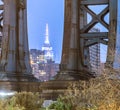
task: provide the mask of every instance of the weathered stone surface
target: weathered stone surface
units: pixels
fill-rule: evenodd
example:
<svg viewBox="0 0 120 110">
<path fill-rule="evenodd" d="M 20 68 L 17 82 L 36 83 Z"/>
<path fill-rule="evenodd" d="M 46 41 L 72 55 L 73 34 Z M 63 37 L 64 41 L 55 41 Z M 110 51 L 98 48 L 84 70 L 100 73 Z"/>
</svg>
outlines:
<svg viewBox="0 0 120 110">
<path fill-rule="evenodd" d="M 24 81 L 15 82 L 17 81 L 0 81 L 0 90 L 2 91 L 6 91 L 4 92 L 9 91 L 15 91 L 19 92 L 23 91 L 32 92 L 39 92 L 40 91 L 40 87 L 39 89 L 40 86 L 40 83 L 38 82 L 32 82 L 28 81 L 30 82 L 26 81 L 22 82 Z"/>
<path fill-rule="evenodd" d="M 59 97 L 59 95 L 63 95 L 67 90 L 68 87 L 71 82 L 74 82 L 72 81 L 67 81 L 63 80 L 65 81 L 58 80 L 54 80 L 52 81 L 42 82 L 40 86 L 41 92 L 41 97 L 42 97 L 47 100 L 52 100 L 50 99 L 55 100 Z"/>
<path fill-rule="evenodd" d="M 80 71 L 82 72 L 78 71 L 80 72 L 76 71 L 60 71 L 60 73 L 59 73 L 54 77 L 56 81 L 57 80 L 62 80 L 62 81 L 66 80 L 71 81 L 84 80 L 88 80 L 92 78 L 95 78 L 96 77 L 94 73 L 90 73 L 89 71 Z"/>
<path fill-rule="evenodd" d="M 26 90 L 26 88 L 29 88 L 29 91 L 31 88 L 31 91 L 34 90 L 34 84 L 32 83 L 36 82 L 35 84 L 35 88 L 38 81 L 39 82 L 32 74 L 32 70 L 30 65 L 29 50 L 28 44 L 27 25 L 27 1 L 25 0 L 4 0 L 3 3 L 4 3 L 3 8 L 4 12 L 3 17 L 3 25 L 2 48 L 2 52 L 0 62 L 0 79 L 2 87 L 4 88 L 4 82 L 6 87 L 7 81 L 12 86 L 11 89 L 13 89 L 17 91 L 19 87 L 19 90 Z M 30 84 L 33 84 L 33 86 L 31 85 L 30 87 Z"/>
</svg>

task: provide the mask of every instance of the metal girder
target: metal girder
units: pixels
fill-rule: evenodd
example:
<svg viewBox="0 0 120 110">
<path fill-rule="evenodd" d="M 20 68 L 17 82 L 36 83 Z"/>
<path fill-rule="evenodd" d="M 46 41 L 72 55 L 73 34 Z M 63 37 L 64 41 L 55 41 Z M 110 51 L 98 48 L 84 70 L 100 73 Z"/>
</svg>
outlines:
<svg viewBox="0 0 120 110">
<path fill-rule="evenodd" d="M 108 4 L 109 2 L 109 0 L 81 0 L 80 3 L 80 4 L 87 5 L 99 5 Z"/>
<path fill-rule="evenodd" d="M 88 39 L 99 38 L 102 39 L 100 38 L 104 39 L 108 39 L 108 32 L 91 32 L 89 33 L 84 33 L 80 34 L 81 38 Z"/>
<path fill-rule="evenodd" d="M 108 45 L 108 35 L 107 33 L 99 32 L 100 33 L 96 32 L 91 32 L 93 33 L 89 32 L 94 28 L 94 26 L 98 23 L 102 24 L 102 26 L 109 30 L 109 24 L 104 20 L 105 14 L 106 16 L 109 11 L 109 6 L 108 6 L 101 11 L 101 12 L 97 14 L 88 7 L 91 5 L 100 5 L 107 4 L 107 6 L 109 2 L 107 0 L 97 1 L 99 0 L 94 0 L 92 1 L 88 0 L 84 1 L 85 0 L 81 1 L 79 6 L 80 20 L 79 18 L 80 22 L 80 26 L 79 30 L 80 28 L 79 34 L 80 32 L 80 49 L 82 53 L 82 62 L 83 62 L 82 64 L 90 69 L 89 67 L 91 67 L 89 62 L 88 59 L 90 59 L 89 51 L 89 47 L 94 45 L 100 43 L 107 45 Z M 84 9 L 84 14 L 90 14 L 92 18 L 92 19 L 88 24 L 87 22 L 82 25 L 81 24 L 82 20 L 87 16 L 83 16 L 82 17 L 81 12 L 82 14 Z M 87 37 L 90 37 L 88 39 L 84 38 L 86 34 Z M 83 42 L 85 43 L 82 43 Z M 85 54 L 86 53 L 88 54 Z"/>
<path fill-rule="evenodd" d="M 111 68 L 113 65 L 112 65 L 114 61 L 114 59 L 113 61 L 115 52 L 116 39 L 115 41 L 116 37 L 116 30 L 115 30 L 117 26 L 115 22 L 117 21 L 117 15 L 116 17 L 117 9 L 117 0 L 113 1 L 115 0 L 107 1 L 109 0 L 100 0 L 102 1 L 95 0 L 89 1 L 91 0 L 82 0 L 80 3 L 80 14 L 83 9 L 84 11 L 92 16 L 92 20 L 88 23 L 84 24 L 84 26 L 80 27 L 80 39 L 83 39 L 83 36 L 81 36 L 86 34 L 89 37 L 89 36 L 92 37 L 91 34 L 93 34 L 94 38 L 90 38 L 88 40 L 84 39 L 85 44 L 80 44 L 84 46 L 81 47 L 85 47 L 85 46 L 89 47 L 95 44 L 100 43 L 107 45 L 108 45 L 107 62 L 108 62 L 107 64 L 108 66 L 108 63 L 111 64 Z M 102 32 L 99 32 L 100 37 L 98 39 L 98 36 L 95 36 L 95 34 L 89 32 L 97 23 L 101 23 L 103 27 L 105 27 L 108 31 L 107 37 L 101 38 L 103 34 Z M 102 10 L 99 14 L 97 14 L 91 10 L 88 6 L 91 5 L 101 5 L 105 4 L 108 6 Z M 109 11 L 110 15 L 109 17 L 110 21 L 112 17 L 112 20 L 114 17 L 114 21 L 111 21 L 114 23 L 109 22 L 109 25 L 104 19 L 104 18 L 108 13 Z M 88 51 L 86 49 L 88 48 L 84 48 L 84 49 L 85 50 L 81 49 L 81 52 L 82 50 L 84 55 L 84 51 Z M 81 15 L 80 17 L 80 22 L 83 19 Z M 109 51 L 113 50 L 115 51 L 111 51 L 113 52 L 113 54 L 109 54 L 112 53 Z M 113 26 L 111 28 L 111 24 L 115 26 Z M 85 59 L 84 57 L 84 62 L 86 62 Z M 89 57 L 89 53 L 88 56 L 86 57 Z M 109 34 L 112 33 L 114 34 Z M 113 14 L 114 12 L 114 16 Z M 114 36 L 111 36 L 112 35 Z"/>
<path fill-rule="evenodd" d="M 107 28 L 107 30 L 109 25 L 105 22 L 103 18 L 104 18 L 104 16 L 109 12 L 109 8 L 108 5 L 105 9 L 101 10 L 103 11 L 101 12 L 97 15 L 91 10 L 87 7 L 84 5 L 83 6 L 82 4 L 81 9 L 84 10 L 92 16 L 92 18 L 91 22 L 86 25 L 85 26 L 84 28 L 80 30 L 82 32 L 80 33 L 88 32 L 93 26 L 99 22 L 100 23 L 106 28 Z"/>
<path fill-rule="evenodd" d="M 91 33 L 86 33 L 80 34 L 81 38 L 85 40 L 86 41 L 85 46 L 89 47 L 90 46 L 94 45 L 95 44 L 101 43 L 107 45 L 108 43 L 109 42 L 105 40 L 108 39 L 108 33 L 106 32 L 89 32 Z"/>
<path fill-rule="evenodd" d="M 86 41 L 85 46 L 88 47 L 89 47 L 96 44 L 101 43 L 107 45 L 108 43 L 108 41 L 102 39 L 96 38 Z"/>
</svg>

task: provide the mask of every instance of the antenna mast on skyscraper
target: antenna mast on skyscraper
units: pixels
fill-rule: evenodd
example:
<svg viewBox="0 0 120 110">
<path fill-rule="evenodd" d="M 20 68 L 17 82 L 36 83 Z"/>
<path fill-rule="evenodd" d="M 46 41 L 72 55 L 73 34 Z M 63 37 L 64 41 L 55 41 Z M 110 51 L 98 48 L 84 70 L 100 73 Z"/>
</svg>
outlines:
<svg viewBox="0 0 120 110">
<path fill-rule="evenodd" d="M 46 27 L 45 40 L 45 44 L 49 44 L 49 32 L 48 27 L 48 23 L 47 22 Z"/>
</svg>

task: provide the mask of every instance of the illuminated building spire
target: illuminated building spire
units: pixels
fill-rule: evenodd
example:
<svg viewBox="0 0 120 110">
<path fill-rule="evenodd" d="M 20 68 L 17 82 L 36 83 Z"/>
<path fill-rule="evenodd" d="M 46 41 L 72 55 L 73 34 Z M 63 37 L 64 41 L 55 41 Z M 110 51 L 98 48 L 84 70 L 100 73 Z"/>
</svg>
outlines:
<svg viewBox="0 0 120 110">
<path fill-rule="evenodd" d="M 48 28 L 48 24 L 46 24 L 46 29 L 45 40 L 45 44 L 49 44 L 49 33 Z"/>
<path fill-rule="evenodd" d="M 42 47 L 42 51 L 44 51 L 44 57 L 46 61 L 48 60 L 49 62 L 49 60 L 53 61 L 53 57 L 54 57 L 53 53 L 52 48 L 50 45 L 49 38 L 48 25 L 47 23 L 46 25 L 46 29 L 45 38 L 44 45 Z"/>
</svg>

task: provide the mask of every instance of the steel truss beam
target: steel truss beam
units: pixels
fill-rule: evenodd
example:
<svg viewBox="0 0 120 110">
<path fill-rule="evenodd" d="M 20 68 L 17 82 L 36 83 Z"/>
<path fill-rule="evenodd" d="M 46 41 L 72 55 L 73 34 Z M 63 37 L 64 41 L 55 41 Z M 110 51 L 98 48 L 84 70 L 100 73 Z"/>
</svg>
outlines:
<svg viewBox="0 0 120 110">
<path fill-rule="evenodd" d="M 115 54 L 116 37 L 117 29 L 117 0 L 65 0 L 65 12 L 64 31 L 63 46 L 61 63 L 60 74 L 68 74 L 67 78 L 69 75 L 75 77 L 73 76 L 77 74 L 87 73 L 84 71 L 89 71 L 90 73 L 89 52 L 89 47 L 95 44 L 101 43 L 107 45 L 108 45 L 108 49 L 107 56 L 106 65 L 109 67 L 113 67 L 113 65 Z M 106 32 L 90 32 L 92 29 L 97 23 L 99 23 L 109 31 Z M 95 5 L 99 6 L 103 5 L 107 5 L 106 6 L 99 14 L 97 14 L 89 8 L 89 6 L 93 6 Z M 87 19 L 87 14 L 90 14 L 92 18 L 92 19 L 88 24 Z M 104 19 L 105 17 L 109 12 L 109 23 L 107 23 Z M 62 76 L 61 79 L 63 78 L 64 79 Z"/>
</svg>

